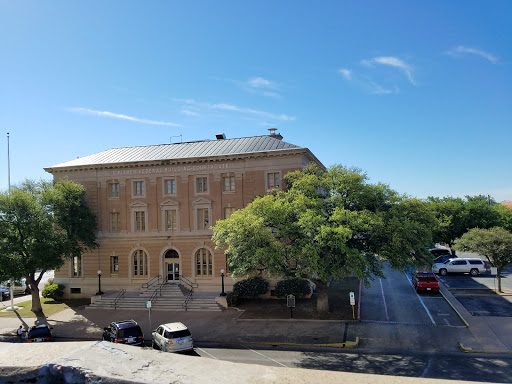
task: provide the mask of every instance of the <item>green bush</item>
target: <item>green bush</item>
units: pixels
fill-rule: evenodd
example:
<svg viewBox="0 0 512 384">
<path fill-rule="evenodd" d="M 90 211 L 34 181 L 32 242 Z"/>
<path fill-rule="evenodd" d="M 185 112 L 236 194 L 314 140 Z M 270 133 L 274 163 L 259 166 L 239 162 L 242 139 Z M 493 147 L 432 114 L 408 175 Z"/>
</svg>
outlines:
<svg viewBox="0 0 512 384">
<path fill-rule="evenodd" d="M 276 284 L 275 291 L 275 296 L 280 297 L 285 297 L 290 294 L 295 296 L 297 298 L 308 296 L 311 292 L 310 281 L 296 278 L 292 278 L 294 279 L 289 279 L 280 281 Z"/>
<path fill-rule="evenodd" d="M 267 293 L 269 289 L 269 285 L 267 281 L 261 277 L 257 276 L 252 278 L 248 278 L 240 281 L 234 284 L 233 288 L 233 292 L 237 294 L 240 297 L 256 297 L 263 294 Z"/>
<path fill-rule="evenodd" d="M 42 292 L 42 296 L 45 298 L 50 298 L 56 301 L 60 300 L 63 297 L 64 293 L 64 285 L 60 284 L 52 284 L 45 287 Z"/>
<path fill-rule="evenodd" d="M 228 307 L 236 306 L 239 303 L 240 299 L 237 293 L 235 292 L 229 292 L 226 297 L 226 302 L 227 300 Z"/>
<path fill-rule="evenodd" d="M 49 278 L 47 282 L 46 284 L 45 282 L 44 288 L 45 288 L 49 286 L 54 284 L 54 278 Z"/>
</svg>

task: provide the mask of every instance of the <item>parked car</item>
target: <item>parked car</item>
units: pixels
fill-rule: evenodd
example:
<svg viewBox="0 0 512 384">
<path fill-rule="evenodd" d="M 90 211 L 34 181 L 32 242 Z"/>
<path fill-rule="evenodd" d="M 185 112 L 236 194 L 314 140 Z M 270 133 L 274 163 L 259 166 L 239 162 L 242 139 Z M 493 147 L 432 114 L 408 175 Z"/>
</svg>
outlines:
<svg viewBox="0 0 512 384">
<path fill-rule="evenodd" d="M 1 289 L 0 287 L 0 295 L 2 296 L 0 296 L 2 300 L 5 299 L 7 299 L 9 296 L 10 295 L 9 290 L 6 289 L 2 287 Z"/>
<path fill-rule="evenodd" d="M 141 329 L 137 322 L 133 320 L 125 320 L 123 321 L 117 321 L 111 322 L 109 326 L 104 328 L 102 339 L 109 342 L 143 346 L 144 344 L 144 337 Z"/>
<path fill-rule="evenodd" d="M 416 290 L 416 292 L 425 291 L 439 292 L 440 288 L 439 287 L 439 282 L 433 272 L 425 271 L 418 271 L 412 275 L 411 281 L 413 286 Z"/>
<path fill-rule="evenodd" d="M 474 258 L 457 258 L 453 259 L 450 259 L 443 263 L 437 263 L 433 264 L 432 268 L 432 272 L 444 276 L 448 273 L 468 273 L 475 276 L 486 271 L 486 265 L 484 261 L 480 259 Z"/>
<path fill-rule="evenodd" d="M 26 284 L 26 279 L 21 279 L 23 280 L 16 281 L 14 282 L 13 289 L 13 294 L 16 295 L 22 295 L 29 294 L 30 292 Z M 0 285 L 0 289 L 4 289 L 8 291 L 7 296 L 11 295 L 10 294 L 11 281 L 7 281 L 6 282 L 2 282 Z"/>
<path fill-rule="evenodd" d="M 433 263 L 443 263 L 449 259 L 452 258 L 457 258 L 457 256 L 456 255 L 452 255 L 450 250 L 446 248 L 433 248 L 429 249 L 429 251 L 434 257 Z"/>
<path fill-rule="evenodd" d="M 41 324 L 43 325 L 30 326 L 27 332 L 27 337 L 26 341 L 29 342 L 48 342 L 52 340 L 52 335 L 50 329 L 53 329 L 52 328 L 45 324 Z"/>
<path fill-rule="evenodd" d="M 156 330 L 152 332 L 152 347 L 167 352 L 173 352 L 189 350 L 193 349 L 193 339 L 189 330 L 182 322 L 174 322 L 173 323 L 161 324 Z"/>
</svg>

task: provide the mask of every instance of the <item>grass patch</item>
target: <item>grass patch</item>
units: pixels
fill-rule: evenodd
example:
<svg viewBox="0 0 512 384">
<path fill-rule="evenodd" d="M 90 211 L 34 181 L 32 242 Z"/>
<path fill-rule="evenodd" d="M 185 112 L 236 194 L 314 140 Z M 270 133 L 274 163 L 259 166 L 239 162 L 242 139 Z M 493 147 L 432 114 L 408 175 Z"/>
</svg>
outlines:
<svg viewBox="0 0 512 384">
<path fill-rule="evenodd" d="M 14 304 L 20 309 L 13 311 L 0 310 L 0 317 L 37 317 L 43 315 L 46 317 L 50 316 L 64 309 L 86 305 L 90 303 L 90 299 L 78 299 L 55 301 L 52 299 L 41 298 L 42 310 L 43 313 L 35 313 L 31 311 L 32 304 L 31 300 Z M 8 301 L 4 301 L 5 307 L 0 307 L 0 309 L 4 309 L 10 306 L 10 300 Z"/>
</svg>

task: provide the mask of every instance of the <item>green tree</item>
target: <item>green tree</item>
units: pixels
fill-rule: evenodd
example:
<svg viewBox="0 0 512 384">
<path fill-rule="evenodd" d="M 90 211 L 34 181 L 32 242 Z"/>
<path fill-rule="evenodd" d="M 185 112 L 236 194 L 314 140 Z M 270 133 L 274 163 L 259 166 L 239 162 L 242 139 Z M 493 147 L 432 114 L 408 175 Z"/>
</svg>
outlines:
<svg viewBox="0 0 512 384">
<path fill-rule="evenodd" d="M 407 198 L 398 194 L 385 185 L 368 183 L 367 176 L 358 169 L 337 165 L 324 172 L 317 166 L 309 166 L 302 171 L 290 172 L 285 178 L 286 191 L 273 190 L 267 195 L 257 198 L 246 207 L 237 211 L 229 218 L 215 223 L 213 239 L 217 247 L 225 249 L 232 278 L 256 273 L 263 269 L 271 276 L 306 278 L 315 282 L 318 290 L 317 310 L 323 312 L 328 311 L 327 282 L 333 277 L 339 280 L 348 274 L 355 274 L 366 282 L 376 276 L 383 276 L 382 261 L 388 261 L 393 268 L 404 270 L 418 265 L 425 256 L 425 250 L 432 241 L 430 229 L 434 223 L 434 218 L 428 205 L 416 199 Z"/>
<path fill-rule="evenodd" d="M 47 271 L 62 267 L 66 260 L 82 254 L 85 249 L 98 246 L 95 240 L 96 224 L 96 218 L 85 202 L 85 190 L 83 186 L 66 180 L 62 180 L 54 184 L 42 181 L 38 183 L 27 181 L 7 192 L 0 193 L 0 274 L 13 279 L 19 279 L 24 276 L 32 296 L 32 311 L 37 312 L 41 311 L 38 285 L 43 275 Z"/>
<path fill-rule="evenodd" d="M 427 200 L 430 204 L 437 220 L 433 236 L 435 242 L 439 242 L 447 244 L 454 255 L 455 253 L 454 242 L 471 228 L 489 228 L 500 225 L 500 215 L 494 207 L 495 202 L 484 196 L 466 196 L 465 198 L 451 197 L 445 197 L 441 198 L 435 197 L 429 197 Z"/>
<path fill-rule="evenodd" d="M 474 252 L 486 257 L 492 266 L 497 267 L 497 272 L 498 288 L 499 292 L 503 292 L 501 285 L 501 273 L 506 267 L 512 263 L 512 233 L 501 227 L 495 227 L 490 229 L 485 229 L 475 228 L 471 229 L 460 238 L 455 244 L 455 248 L 461 251 L 465 251 Z"/>
</svg>

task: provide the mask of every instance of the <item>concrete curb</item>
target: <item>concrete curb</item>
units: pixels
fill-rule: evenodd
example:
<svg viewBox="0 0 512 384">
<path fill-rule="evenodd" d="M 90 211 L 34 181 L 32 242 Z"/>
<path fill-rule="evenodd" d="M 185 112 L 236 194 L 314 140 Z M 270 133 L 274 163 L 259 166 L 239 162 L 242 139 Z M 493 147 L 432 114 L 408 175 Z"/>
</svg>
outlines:
<svg viewBox="0 0 512 384">
<path fill-rule="evenodd" d="M 489 354 L 512 354 L 512 351 L 494 351 L 478 350 L 474 350 L 474 349 L 470 347 L 466 347 L 461 343 L 459 341 L 458 346 L 458 347 L 462 352 L 466 353 L 470 353 Z"/>
<path fill-rule="evenodd" d="M 441 290 L 439 291 L 445 300 L 452 308 L 459 317 L 461 320 L 465 325 L 465 326 L 469 328 L 469 324 L 462 315 L 448 299 Z"/>
<path fill-rule="evenodd" d="M 241 344 L 268 345 L 275 346 L 295 346 L 318 347 L 341 348 L 354 348 L 358 347 L 359 343 L 359 337 L 356 337 L 356 341 L 348 341 L 340 343 L 313 344 L 301 343 L 276 342 L 260 342 L 240 341 Z"/>
</svg>

